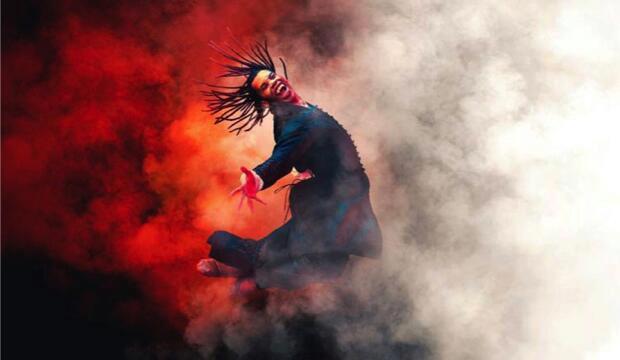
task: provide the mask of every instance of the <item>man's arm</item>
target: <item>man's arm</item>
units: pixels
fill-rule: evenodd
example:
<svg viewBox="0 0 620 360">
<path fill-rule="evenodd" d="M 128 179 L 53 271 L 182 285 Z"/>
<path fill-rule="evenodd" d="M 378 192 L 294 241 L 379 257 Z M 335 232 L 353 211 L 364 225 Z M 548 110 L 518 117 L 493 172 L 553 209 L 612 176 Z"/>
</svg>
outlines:
<svg viewBox="0 0 620 360">
<path fill-rule="evenodd" d="M 275 146 L 271 157 L 261 164 L 255 167 L 253 171 L 259 176 L 263 183 L 263 185 L 260 190 L 265 189 L 274 184 L 277 180 L 291 172 L 294 164 L 307 150 L 311 144 L 314 137 L 309 129 L 304 126 L 298 125 L 286 130 Z"/>
</svg>

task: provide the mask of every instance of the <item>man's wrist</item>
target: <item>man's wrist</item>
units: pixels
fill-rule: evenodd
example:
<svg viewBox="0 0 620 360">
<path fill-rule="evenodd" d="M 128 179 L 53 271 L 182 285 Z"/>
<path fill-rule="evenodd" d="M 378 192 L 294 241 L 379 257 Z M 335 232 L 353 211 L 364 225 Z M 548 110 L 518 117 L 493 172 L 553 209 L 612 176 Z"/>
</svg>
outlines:
<svg viewBox="0 0 620 360">
<path fill-rule="evenodd" d="M 263 189 L 264 183 L 263 179 L 253 170 L 250 170 L 253 175 L 255 178 L 257 185 L 257 191 L 259 191 Z"/>
</svg>

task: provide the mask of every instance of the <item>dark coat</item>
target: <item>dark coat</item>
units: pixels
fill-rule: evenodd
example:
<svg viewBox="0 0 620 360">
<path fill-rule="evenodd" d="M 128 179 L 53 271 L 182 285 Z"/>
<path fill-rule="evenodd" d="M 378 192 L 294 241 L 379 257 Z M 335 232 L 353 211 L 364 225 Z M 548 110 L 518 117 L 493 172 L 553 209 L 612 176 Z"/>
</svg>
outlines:
<svg viewBox="0 0 620 360">
<path fill-rule="evenodd" d="M 253 169 L 264 181 L 263 189 L 269 188 L 280 178 L 290 173 L 293 167 L 300 172 L 310 169 L 315 177 L 296 184 L 292 187 L 289 198 L 291 218 L 287 223 L 263 239 L 256 269 L 256 278 L 259 285 L 265 287 L 297 288 L 311 282 L 338 276 L 342 271 L 350 255 L 377 257 L 381 254 L 382 242 L 381 233 L 369 200 L 369 182 L 351 137 L 335 119 L 315 106 L 303 107 L 287 104 L 280 104 L 271 108 L 274 115 L 274 135 L 276 143 L 271 158 Z"/>
</svg>

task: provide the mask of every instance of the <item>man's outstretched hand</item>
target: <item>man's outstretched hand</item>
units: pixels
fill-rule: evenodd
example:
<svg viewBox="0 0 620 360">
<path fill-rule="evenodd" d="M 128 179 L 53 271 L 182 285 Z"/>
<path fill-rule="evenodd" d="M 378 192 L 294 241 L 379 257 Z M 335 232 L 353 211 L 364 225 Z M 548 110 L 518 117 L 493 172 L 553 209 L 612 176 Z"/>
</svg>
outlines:
<svg viewBox="0 0 620 360">
<path fill-rule="evenodd" d="M 240 179 L 241 185 L 232 191 L 230 195 L 233 196 L 240 192 L 241 196 L 238 208 L 241 208 L 245 199 L 247 198 L 247 202 L 249 207 L 252 212 L 253 210 L 253 201 L 255 200 L 263 204 L 266 204 L 256 196 L 260 189 L 262 180 L 252 171 L 245 167 L 241 167 L 242 174 Z"/>
</svg>

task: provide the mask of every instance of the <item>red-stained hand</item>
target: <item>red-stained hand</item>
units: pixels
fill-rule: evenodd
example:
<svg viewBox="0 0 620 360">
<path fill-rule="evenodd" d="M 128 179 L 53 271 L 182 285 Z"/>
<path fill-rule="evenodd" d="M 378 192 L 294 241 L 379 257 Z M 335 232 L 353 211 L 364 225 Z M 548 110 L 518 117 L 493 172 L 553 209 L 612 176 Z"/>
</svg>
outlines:
<svg viewBox="0 0 620 360">
<path fill-rule="evenodd" d="M 251 171 L 245 167 L 241 167 L 242 174 L 240 179 L 241 185 L 232 191 L 230 195 L 233 196 L 237 194 L 237 193 L 241 193 L 240 203 L 239 201 L 238 209 L 241 209 L 244 201 L 247 197 L 247 202 L 249 207 L 252 212 L 254 208 L 253 203 L 254 200 L 264 204 L 266 203 L 257 197 L 257 194 L 259 190 L 259 182 L 256 175 Z"/>
</svg>

